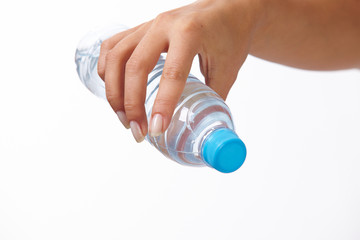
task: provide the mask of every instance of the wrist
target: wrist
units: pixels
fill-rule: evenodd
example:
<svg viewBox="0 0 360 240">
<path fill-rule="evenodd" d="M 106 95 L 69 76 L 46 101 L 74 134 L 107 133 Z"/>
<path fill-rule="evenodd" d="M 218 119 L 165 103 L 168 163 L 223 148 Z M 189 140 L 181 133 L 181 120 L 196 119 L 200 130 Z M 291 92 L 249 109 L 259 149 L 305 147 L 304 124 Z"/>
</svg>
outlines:
<svg viewBox="0 0 360 240">
<path fill-rule="evenodd" d="M 247 25 L 250 38 L 250 45 L 257 41 L 257 39 L 261 39 L 269 24 L 269 15 L 270 3 L 273 0 L 227 0 L 232 3 L 230 7 L 234 9 L 235 16 L 241 28 Z M 241 18 L 239 18 L 239 14 L 241 14 Z"/>
</svg>

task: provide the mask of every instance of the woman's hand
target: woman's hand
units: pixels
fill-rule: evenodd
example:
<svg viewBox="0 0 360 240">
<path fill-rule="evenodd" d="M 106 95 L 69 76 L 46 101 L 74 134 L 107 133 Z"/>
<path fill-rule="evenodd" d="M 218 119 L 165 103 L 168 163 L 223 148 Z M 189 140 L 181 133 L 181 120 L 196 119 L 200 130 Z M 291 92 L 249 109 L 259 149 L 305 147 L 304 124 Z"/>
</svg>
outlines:
<svg viewBox="0 0 360 240">
<path fill-rule="evenodd" d="M 237 74 L 249 51 L 252 34 L 258 23 L 260 6 L 256 0 L 201 0 L 189 5 L 163 13 L 153 20 L 116 35 L 102 43 L 98 66 L 99 75 L 105 82 L 107 100 L 125 127 L 130 128 L 137 142 L 141 142 L 147 133 L 148 128 L 144 105 L 148 75 L 155 66 L 162 52 L 168 52 L 157 96 L 153 107 L 149 130 L 150 136 L 158 136 L 166 130 L 170 122 L 174 110 L 184 88 L 194 57 L 199 54 L 201 72 L 205 76 L 206 84 L 216 91 L 219 95 L 225 99 L 236 78 Z"/>
</svg>

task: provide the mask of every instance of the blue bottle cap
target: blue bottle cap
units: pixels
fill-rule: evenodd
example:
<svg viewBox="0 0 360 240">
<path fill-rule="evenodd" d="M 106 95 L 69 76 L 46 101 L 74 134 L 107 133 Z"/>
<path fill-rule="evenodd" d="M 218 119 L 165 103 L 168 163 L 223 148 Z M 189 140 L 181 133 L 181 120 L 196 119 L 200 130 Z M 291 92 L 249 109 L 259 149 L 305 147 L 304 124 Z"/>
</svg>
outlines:
<svg viewBox="0 0 360 240">
<path fill-rule="evenodd" d="M 221 128 L 211 133 L 205 140 L 203 146 L 203 156 L 206 163 L 215 169 L 221 172 L 225 173 L 229 173 L 237 170 L 244 163 L 246 156 L 246 148 L 244 144 L 238 136 L 232 130 L 225 128 Z"/>
</svg>

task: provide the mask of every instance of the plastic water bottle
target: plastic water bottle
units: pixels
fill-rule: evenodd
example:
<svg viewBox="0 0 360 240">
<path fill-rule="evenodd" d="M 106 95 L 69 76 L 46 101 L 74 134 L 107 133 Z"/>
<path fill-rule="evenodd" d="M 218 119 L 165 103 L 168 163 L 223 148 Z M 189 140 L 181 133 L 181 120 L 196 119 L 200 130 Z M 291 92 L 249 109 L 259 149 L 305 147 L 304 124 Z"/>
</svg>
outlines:
<svg viewBox="0 0 360 240">
<path fill-rule="evenodd" d="M 246 155 L 246 149 L 244 144 L 234 131 L 234 126 L 229 108 L 220 96 L 207 86 L 190 74 L 188 77 L 186 85 L 175 110 L 170 124 L 167 130 L 161 135 L 157 137 L 151 137 L 148 135 L 144 138 L 167 157 L 183 165 L 196 166 L 209 166 L 221 172 L 226 173 L 232 172 L 238 169 L 244 162 Z M 106 99 L 104 81 L 98 76 L 97 69 L 97 63 L 102 41 L 119 32 L 126 30 L 127 28 L 121 25 L 116 25 L 89 32 L 80 42 L 76 51 L 75 59 L 77 66 L 77 71 L 80 78 L 83 83 L 92 93 L 101 98 Z M 148 79 L 145 107 L 148 120 L 150 119 L 153 104 L 158 90 L 159 84 L 165 61 L 165 59 L 161 56 L 153 71 L 149 74 Z"/>
</svg>

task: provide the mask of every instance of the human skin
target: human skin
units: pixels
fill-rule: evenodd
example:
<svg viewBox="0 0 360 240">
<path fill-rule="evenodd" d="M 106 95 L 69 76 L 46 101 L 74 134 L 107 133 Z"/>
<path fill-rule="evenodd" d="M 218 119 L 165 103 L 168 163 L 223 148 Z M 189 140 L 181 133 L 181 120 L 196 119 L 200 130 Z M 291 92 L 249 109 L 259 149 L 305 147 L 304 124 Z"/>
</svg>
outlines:
<svg viewBox="0 0 360 240">
<path fill-rule="evenodd" d="M 158 136 L 166 130 L 170 122 L 174 110 L 184 88 L 194 57 L 199 56 L 200 68 L 207 84 L 225 100 L 236 79 L 239 70 L 248 54 L 264 59 L 293 67 L 314 70 L 333 70 L 360 67 L 360 0 L 199 0 L 189 5 L 160 14 L 154 19 L 112 37 L 102 43 L 98 64 L 98 74 L 105 82 L 107 100 L 126 128 L 130 127 L 136 141 L 141 142 L 148 131 L 151 136 Z M 156 64 L 161 52 L 168 52 L 157 96 L 153 108 L 149 128 L 147 122 L 144 105 L 146 92 L 147 77 Z"/>
</svg>

